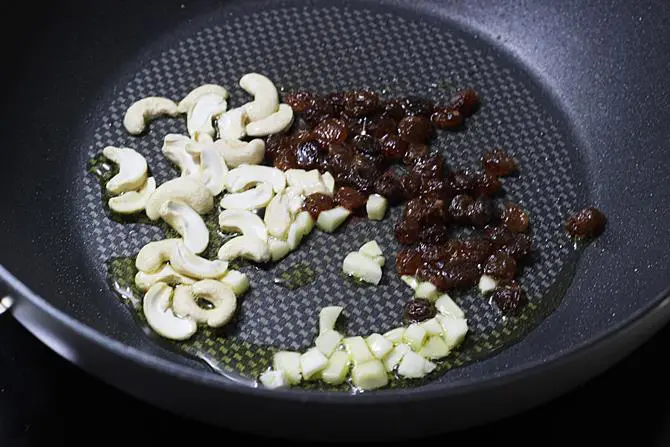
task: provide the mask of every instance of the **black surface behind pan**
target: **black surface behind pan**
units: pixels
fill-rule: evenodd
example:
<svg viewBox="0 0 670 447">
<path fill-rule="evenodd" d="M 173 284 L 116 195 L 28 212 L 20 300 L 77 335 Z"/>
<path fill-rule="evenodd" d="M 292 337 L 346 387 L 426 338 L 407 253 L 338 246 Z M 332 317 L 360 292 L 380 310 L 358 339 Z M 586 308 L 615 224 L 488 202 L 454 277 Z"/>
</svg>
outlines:
<svg viewBox="0 0 670 447">
<path fill-rule="evenodd" d="M 59 352 L 116 385 L 164 407 L 208 421 L 262 431 L 309 436 L 356 438 L 333 427 L 307 429 L 319 411 L 366 437 L 375 436 L 363 419 L 407 418 L 409 424 L 390 427 L 385 437 L 414 434 L 418 423 L 422 434 L 475 423 L 516 411 L 554 395 L 614 362 L 665 321 L 667 310 L 660 305 L 669 284 L 667 211 L 670 195 L 662 180 L 668 176 L 667 129 L 662 125 L 670 116 L 665 78 L 670 58 L 664 49 L 670 42 L 662 18 L 670 16 L 667 4 L 620 6 L 537 3 L 524 7 L 502 3 L 317 2 L 134 3 L 67 9 L 49 21 L 21 63 L 9 103 L 8 150 L 1 154 L 5 174 L 0 181 L 9 195 L 3 200 L 1 264 L 49 303 L 16 289 L 15 316 Z M 186 131 L 181 120 L 158 120 L 142 138 L 129 137 L 122 128 L 123 112 L 134 101 L 149 94 L 179 98 L 201 83 L 214 82 L 230 87 L 234 107 L 246 101 L 236 84 L 241 75 L 252 70 L 265 73 L 285 91 L 300 89 L 327 91 L 365 87 L 393 96 L 418 95 L 440 98 L 461 87 L 475 87 L 484 102 L 463 133 L 441 133 L 435 143 L 452 168 L 474 167 L 483 150 L 501 146 L 516 156 L 522 169 L 519 176 L 505 181 L 506 196 L 529 209 L 537 251 L 521 277 L 532 302 L 520 318 L 504 321 L 486 301 L 474 293 L 457 297 L 470 321 L 471 333 L 465 346 L 445 361 L 444 369 L 456 366 L 424 386 L 355 395 L 302 389 L 269 394 L 230 377 L 247 376 L 266 366 L 268 347 L 296 349 L 308 347 L 316 334 L 318 308 L 331 304 L 345 305 L 347 333 L 382 332 L 397 325 L 408 291 L 388 264 L 380 288 L 360 288 L 343 281 L 339 265 L 345 254 L 373 237 L 391 254 L 398 248 L 391 232 L 398 208 L 381 224 L 355 219 L 335 235 L 312 234 L 298 251 L 272 269 L 245 268 L 253 282 L 235 326 L 213 344 L 205 333 L 184 350 L 203 355 L 224 376 L 148 334 L 110 287 L 110 277 L 122 281 L 133 274 L 131 257 L 147 242 L 163 237 L 159 228 L 141 223 L 119 223 L 105 210 L 97 178 L 88 171 L 90 161 L 108 144 L 133 147 L 145 155 L 159 183 L 177 175 L 159 150 L 165 133 Z M 604 210 L 610 219 L 606 233 L 584 250 L 576 250 L 562 230 L 567 215 L 592 202 Z M 309 266 L 317 280 L 293 291 L 274 284 L 274 278 L 296 265 Z M 273 411 L 294 411 L 297 422 L 272 422 Z"/>
</svg>

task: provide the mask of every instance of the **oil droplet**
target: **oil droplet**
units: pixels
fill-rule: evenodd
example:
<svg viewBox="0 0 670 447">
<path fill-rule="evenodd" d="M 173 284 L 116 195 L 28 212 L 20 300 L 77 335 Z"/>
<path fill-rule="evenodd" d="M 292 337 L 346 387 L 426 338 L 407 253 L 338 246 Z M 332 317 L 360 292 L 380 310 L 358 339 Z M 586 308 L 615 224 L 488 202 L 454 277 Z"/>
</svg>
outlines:
<svg viewBox="0 0 670 447">
<path fill-rule="evenodd" d="M 286 270 L 278 275 L 274 280 L 274 283 L 287 288 L 293 290 L 311 283 L 316 279 L 316 273 L 306 263 L 300 263 L 290 267 Z"/>
</svg>

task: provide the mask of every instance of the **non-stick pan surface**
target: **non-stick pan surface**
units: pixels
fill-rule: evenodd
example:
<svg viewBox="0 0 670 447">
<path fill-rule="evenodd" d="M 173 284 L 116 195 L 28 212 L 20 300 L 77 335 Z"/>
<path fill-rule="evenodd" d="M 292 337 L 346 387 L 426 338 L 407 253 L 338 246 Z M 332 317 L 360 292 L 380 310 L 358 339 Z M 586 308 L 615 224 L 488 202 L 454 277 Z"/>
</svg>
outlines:
<svg viewBox="0 0 670 447">
<path fill-rule="evenodd" d="M 663 82 L 670 58 L 662 49 L 670 42 L 662 21 L 669 13 L 667 5 L 622 7 L 540 3 L 525 8 L 505 2 L 419 3 L 360 2 L 270 2 L 119 4 L 73 9 L 50 21 L 21 63 L 11 94 L 7 148 L 3 155 L 3 213 L 2 264 L 49 304 L 25 290 L 18 290 L 15 315 L 59 352 L 123 388 L 173 410 L 213 422 L 278 433 L 297 433 L 317 412 L 335 413 L 337 423 L 397 416 L 423 422 L 422 434 L 478 422 L 529 406 L 578 382 L 626 353 L 665 320 L 667 309 L 659 307 L 669 284 L 667 215 L 670 195 L 661 180 L 668 175 L 667 137 L 668 87 Z M 149 94 L 179 98 L 200 83 L 215 82 L 231 87 L 233 106 L 245 102 L 235 84 L 246 71 L 264 72 L 285 90 L 304 89 L 323 91 L 365 87 L 395 95 L 441 96 L 461 87 L 476 87 L 484 102 L 463 133 L 440 135 L 435 143 L 453 169 L 473 167 L 483 150 L 501 146 L 513 153 L 523 168 L 520 175 L 505 182 L 506 195 L 529 209 L 537 250 L 521 276 L 532 301 L 522 318 L 506 322 L 476 293 L 457 297 L 473 328 L 465 346 L 444 364 L 450 370 L 424 386 L 356 395 L 333 391 L 295 390 L 269 393 L 229 378 L 249 375 L 264 365 L 266 347 L 300 349 L 310 345 L 316 333 L 318 308 L 337 303 L 347 308 L 347 331 L 354 334 L 388 330 L 396 325 L 408 292 L 388 265 L 380 288 L 359 288 L 343 281 L 338 266 L 345 254 L 373 237 L 392 254 L 397 246 L 390 230 L 401 209 L 395 209 L 382 225 L 356 220 L 335 235 L 313 234 L 299 251 L 272 269 L 247 268 L 253 287 L 243 301 L 240 316 L 226 338 L 211 344 L 205 336 L 183 350 L 205 356 L 222 375 L 147 333 L 110 286 L 110 279 L 122 280 L 132 274 L 129 260 L 146 242 L 162 238 L 161 229 L 142 223 L 119 223 L 104 209 L 98 179 L 88 171 L 90 161 L 108 144 L 136 147 L 145 157 L 159 183 L 177 175 L 159 151 L 164 134 L 186 130 L 181 122 L 160 119 L 141 139 L 127 136 L 120 121 L 130 103 Z M 576 251 L 561 229 L 568 214 L 588 204 L 597 204 L 610 219 L 605 234 L 589 246 Z M 295 265 L 306 265 L 317 274 L 317 281 L 292 291 L 274 284 L 274 278 Z M 299 413 L 303 422 L 268 422 L 278 408 Z M 348 436 L 331 427 L 305 436 Z M 399 424 L 384 436 L 418 434 Z M 435 408 L 441 417 L 430 416 L 425 406 Z M 368 424 L 353 422 L 361 433 Z M 250 423 L 251 413 L 263 423 Z"/>
</svg>

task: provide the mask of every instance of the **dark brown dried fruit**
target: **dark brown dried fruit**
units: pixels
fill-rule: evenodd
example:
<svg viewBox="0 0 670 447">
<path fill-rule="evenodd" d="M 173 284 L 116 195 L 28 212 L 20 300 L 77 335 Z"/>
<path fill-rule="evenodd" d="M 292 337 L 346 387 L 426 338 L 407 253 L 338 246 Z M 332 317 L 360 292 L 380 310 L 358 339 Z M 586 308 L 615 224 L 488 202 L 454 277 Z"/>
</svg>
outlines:
<svg viewBox="0 0 670 447">
<path fill-rule="evenodd" d="M 325 99 L 331 106 L 335 115 L 339 116 L 342 113 L 344 105 L 344 92 L 335 92 L 326 94 Z"/>
<path fill-rule="evenodd" d="M 383 106 L 384 110 L 382 115 L 387 116 L 397 121 L 403 118 L 405 112 L 402 105 L 402 101 L 398 99 L 390 99 L 385 102 Z"/>
<path fill-rule="evenodd" d="M 420 193 L 432 199 L 441 199 L 450 203 L 454 195 L 454 193 L 449 183 L 445 179 L 432 178 L 425 179 L 421 182 Z"/>
<path fill-rule="evenodd" d="M 431 116 L 431 120 L 435 126 L 441 129 L 457 129 L 461 127 L 464 121 L 463 116 L 457 109 L 452 109 L 444 108 L 436 110 Z"/>
<path fill-rule="evenodd" d="M 421 116 L 429 118 L 433 111 L 434 106 L 431 101 L 423 98 L 415 97 L 408 97 L 401 100 L 401 105 L 403 109 L 406 116 Z"/>
<path fill-rule="evenodd" d="M 444 262 L 440 261 L 425 261 L 416 272 L 416 276 L 421 280 L 430 282 L 441 291 L 445 291 L 450 287 L 444 276 Z"/>
<path fill-rule="evenodd" d="M 469 194 L 473 193 L 475 189 L 477 184 L 477 180 L 475 177 L 475 173 L 469 170 L 459 170 L 457 171 L 450 172 L 447 178 L 452 188 L 456 194 Z"/>
<path fill-rule="evenodd" d="M 491 242 L 486 239 L 480 238 L 470 238 L 472 239 L 454 240 L 445 245 L 448 256 L 446 260 L 448 265 L 452 265 L 464 263 L 479 264 L 487 260 L 493 251 L 493 246 Z"/>
<path fill-rule="evenodd" d="M 468 219 L 472 225 L 479 227 L 483 227 L 490 222 L 493 217 L 494 210 L 491 200 L 485 197 L 478 197 L 468 209 L 467 212 Z"/>
<path fill-rule="evenodd" d="M 334 195 L 334 199 L 336 203 L 343 207 L 353 211 L 365 206 L 367 200 L 366 196 L 365 196 L 355 189 L 347 186 L 343 186 L 338 189 Z"/>
<path fill-rule="evenodd" d="M 391 170 L 386 172 L 374 182 L 374 192 L 385 197 L 389 202 L 391 204 L 397 204 L 403 199 L 403 190 L 400 181 L 395 176 Z"/>
<path fill-rule="evenodd" d="M 528 301 L 525 291 L 517 284 L 513 282 L 513 284 L 503 286 L 496 289 L 491 298 L 498 308 L 505 314 L 516 314 Z"/>
<path fill-rule="evenodd" d="M 283 170 L 294 169 L 298 168 L 298 166 L 294 150 L 292 148 L 288 148 L 275 155 L 273 165 L 277 168 Z"/>
<path fill-rule="evenodd" d="M 366 126 L 366 133 L 374 137 L 379 139 L 388 134 L 396 134 L 398 125 L 396 121 L 390 117 L 380 116 L 382 117 L 371 118 Z"/>
<path fill-rule="evenodd" d="M 514 235 L 514 239 L 510 242 L 501 248 L 501 251 L 509 255 L 518 261 L 528 254 L 532 248 L 532 244 L 531 239 L 528 235 L 521 233 Z"/>
<path fill-rule="evenodd" d="M 399 137 L 408 143 L 426 143 L 433 135 L 433 128 L 429 120 L 421 116 L 407 116 L 398 123 L 397 129 Z"/>
<path fill-rule="evenodd" d="M 344 96 L 344 105 L 343 112 L 350 116 L 355 117 L 369 116 L 373 114 L 379 109 L 379 97 L 375 92 L 367 91 L 353 91 L 351 92 L 346 92 Z"/>
<path fill-rule="evenodd" d="M 453 108 L 459 110 L 461 114 L 467 117 L 471 116 L 479 105 L 479 99 L 478 95 L 474 89 L 465 89 L 467 90 L 460 91 L 454 94 L 449 101 L 449 108 Z"/>
<path fill-rule="evenodd" d="M 289 148 L 292 139 L 288 136 L 283 134 L 272 134 L 267 138 L 265 148 L 265 153 L 270 161 L 274 161 L 275 157 L 281 152 Z"/>
<path fill-rule="evenodd" d="M 344 144 L 339 144 L 331 145 L 328 150 L 328 156 L 326 157 L 327 163 L 327 170 L 331 172 L 336 178 L 341 174 L 348 173 L 350 172 L 354 156 L 354 149 L 348 144 L 342 143 Z"/>
<path fill-rule="evenodd" d="M 396 270 L 399 275 L 407 275 L 414 276 L 422 263 L 422 257 L 420 253 L 415 250 L 408 248 L 406 248 L 399 251 L 396 256 Z"/>
<path fill-rule="evenodd" d="M 303 116 L 306 122 L 312 126 L 314 126 L 320 122 L 321 120 L 335 116 L 335 112 L 331 103 L 327 101 L 323 98 L 315 98 L 312 103 L 304 112 Z"/>
<path fill-rule="evenodd" d="M 284 96 L 284 102 L 290 106 L 294 112 L 301 113 L 308 109 L 312 105 L 314 101 L 314 96 L 312 93 L 305 91 L 298 91 Z"/>
<path fill-rule="evenodd" d="M 490 197 L 496 194 L 502 188 L 502 184 L 498 177 L 491 175 L 487 173 L 479 173 L 475 179 L 475 190 L 478 194 Z"/>
<path fill-rule="evenodd" d="M 420 194 L 420 190 L 422 183 L 421 177 L 411 174 L 403 175 L 400 180 L 403 191 L 404 198 L 410 199 L 418 197 Z"/>
<path fill-rule="evenodd" d="M 299 144 L 296 149 L 296 162 L 299 168 L 309 170 L 317 167 L 320 148 L 319 144 L 313 141 L 306 141 Z"/>
<path fill-rule="evenodd" d="M 306 197 L 303 206 L 304 210 L 310 213 L 311 217 L 315 220 L 317 220 L 320 213 L 327 210 L 331 209 L 335 207 L 335 203 L 331 197 L 325 194 L 319 193 L 315 193 Z"/>
<path fill-rule="evenodd" d="M 398 136 L 393 134 L 388 134 L 379 140 L 380 147 L 383 155 L 387 158 L 391 160 L 402 160 L 407 150 L 408 144 Z"/>
<path fill-rule="evenodd" d="M 465 262 L 446 266 L 443 271 L 443 290 L 460 289 L 471 287 L 478 282 L 481 273 L 476 263 Z"/>
<path fill-rule="evenodd" d="M 423 243 L 434 245 L 439 245 L 443 244 L 447 242 L 449 238 L 449 229 L 447 225 L 443 223 L 436 223 L 423 226 L 420 231 L 419 237 L 419 241 Z"/>
<path fill-rule="evenodd" d="M 413 244 L 417 241 L 420 230 L 420 223 L 419 221 L 403 219 L 396 226 L 394 232 L 396 238 L 401 244 L 405 245 L 409 245 Z"/>
<path fill-rule="evenodd" d="M 485 152 L 482 157 L 482 167 L 488 174 L 499 177 L 509 175 L 517 171 L 518 167 L 516 162 L 512 157 L 502 150 L 497 149 L 492 152 L 490 151 Z"/>
<path fill-rule="evenodd" d="M 381 150 L 376 139 L 370 135 L 364 134 L 362 135 L 358 135 L 353 138 L 353 143 L 357 151 L 362 154 L 375 156 L 381 153 Z"/>
<path fill-rule="evenodd" d="M 433 303 L 425 299 L 419 298 L 415 298 L 406 303 L 403 314 L 403 320 L 405 324 L 417 323 L 431 318 L 436 315 L 436 309 Z"/>
<path fill-rule="evenodd" d="M 444 157 L 440 154 L 434 154 L 434 155 L 423 157 L 417 160 L 411 171 L 411 174 L 426 178 L 442 178 L 444 175 Z"/>
<path fill-rule="evenodd" d="M 509 255 L 501 251 L 498 251 L 489 257 L 484 267 L 484 273 L 491 276 L 496 279 L 502 281 L 509 281 L 515 278 L 516 272 L 516 261 Z"/>
<path fill-rule="evenodd" d="M 511 203 L 507 203 L 502 213 L 502 223 L 513 232 L 518 233 L 524 233 L 528 230 L 529 220 L 527 213 L 518 205 Z"/>
<path fill-rule="evenodd" d="M 429 154 L 430 150 L 428 145 L 422 144 L 409 144 L 405 154 L 403 158 L 403 163 L 408 166 L 413 166 L 417 160 Z"/>
<path fill-rule="evenodd" d="M 496 248 L 499 248 L 513 242 L 515 238 L 515 236 L 507 227 L 503 226 L 486 226 L 484 233 L 485 237 L 493 243 Z"/>
<path fill-rule="evenodd" d="M 327 118 L 317 124 L 313 131 L 314 134 L 326 148 L 330 144 L 342 143 L 348 138 L 348 130 L 346 124 L 341 120 L 334 118 Z"/>
<path fill-rule="evenodd" d="M 427 262 L 434 261 L 448 261 L 450 253 L 447 248 L 448 244 L 449 243 L 437 245 L 423 242 L 418 244 L 417 250 L 421 255 L 422 260 Z"/>
<path fill-rule="evenodd" d="M 578 238 L 595 237 L 599 235 L 603 231 L 606 224 L 606 217 L 601 211 L 594 207 L 588 207 L 576 213 L 570 217 L 566 225 L 566 230 L 570 236 Z"/>
<path fill-rule="evenodd" d="M 454 221 L 464 222 L 468 220 L 468 213 L 470 208 L 474 202 L 474 200 L 471 196 L 464 194 L 459 194 L 454 197 L 451 202 L 448 210 L 451 217 Z"/>
</svg>

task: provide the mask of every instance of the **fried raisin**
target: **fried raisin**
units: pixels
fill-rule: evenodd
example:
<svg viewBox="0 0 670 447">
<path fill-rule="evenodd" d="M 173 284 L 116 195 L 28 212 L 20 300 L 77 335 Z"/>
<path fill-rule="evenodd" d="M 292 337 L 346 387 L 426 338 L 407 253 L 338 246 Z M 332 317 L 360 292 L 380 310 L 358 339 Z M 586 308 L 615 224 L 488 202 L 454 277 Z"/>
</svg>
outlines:
<svg viewBox="0 0 670 447">
<path fill-rule="evenodd" d="M 408 143 L 426 143 L 433 135 L 433 128 L 429 120 L 421 116 L 407 116 L 398 123 L 397 129 L 399 137 Z"/>
<path fill-rule="evenodd" d="M 422 255 L 415 250 L 408 248 L 404 248 L 399 251 L 396 256 L 396 270 L 399 275 L 407 275 L 414 276 L 421 265 L 422 261 Z"/>
<path fill-rule="evenodd" d="M 319 144 L 313 141 L 306 141 L 299 144 L 296 149 L 296 155 L 295 153 L 296 162 L 299 168 L 308 170 L 318 167 L 318 162 L 317 164 L 320 149 Z"/>
<path fill-rule="evenodd" d="M 385 197 L 391 204 L 397 204 L 403 199 L 403 190 L 400 181 L 395 176 L 392 171 L 389 170 L 374 181 L 374 192 Z"/>
<path fill-rule="evenodd" d="M 423 98 L 417 97 L 407 97 L 402 100 L 401 103 L 405 116 L 422 116 L 427 118 L 431 116 L 434 107 L 433 103 L 429 100 Z"/>
<path fill-rule="evenodd" d="M 400 180 L 403 191 L 404 198 L 410 199 L 418 197 L 420 194 L 420 190 L 422 183 L 421 177 L 413 174 L 409 174 L 402 176 Z"/>
<path fill-rule="evenodd" d="M 394 232 L 396 238 L 401 244 L 405 245 L 409 245 L 413 244 L 417 241 L 420 230 L 420 224 L 418 221 L 403 219 L 396 226 Z"/>
<path fill-rule="evenodd" d="M 419 241 L 425 243 L 434 245 L 438 245 L 443 244 L 447 242 L 449 238 L 449 230 L 448 226 L 443 223 L 438 223 L 434 224 L 424 225 L 421 229 L 419 235 Z"/>
<path fill-rule="evenodd" d="M 346 92 L 344 96 L 344 103 L 343 112 L 350 116 L 355 117 L 369 116 L 373 114 L 379 109 L 379 97 L 375 92 L 367 91 L 352 91 L 350 92 Z"/>
<path fill-rule="evenodd" d="M 497 149 L 492 152 L 490 151 L 485 152 L 482 157 L 482 167 L 488 174 L 499 177 L 509 175 L 518 170 L 517 162 L 509 155 L 500 149 Z"/>
<path fill-rule="evenodd" d="M 471 224 L 477 227 L 483 227 L 490 222 L 493 217 L 494 211 L 492 201 L 485 197 L 478 197 L 468 209 L 467 214 L 468 219 Z"/>
<path fill-rule="evenodd" d="M 443 108 L 435 111 L 431 116 L 431 120 L 435 126 L 441 129 L 457 129 L 461 127 L 463 123 L 463 115 L 456 109 Z"/>
<path fill-rule="evenodd" d="M 304 210 L 310 213 L 311 217 L 315 220 L 317 220 L 320 213 L 327 210 L 334 208 L 335 206 L 333 199 L 329 196 L 325 194 L 319 193 L 315 193 L 306 197 L 303 206 Z"/>
<path fill-rule="evenodd" d="M 339 116 L 342 112 L 344 107 L 344 92 L 334 92 L 326 95 L 324 99 L 329 103 L 334 112 L 335 116 Z"/>
<path fill-rule="evenodd" d="M 336 143 L 340 143 L 346 140 L 348 135 L 348 130 L 346 124 L 341 120 L 334 118 L 327 118 L 318 123 L 314 129 L 313 132 L 320 142 L 326 147 L 330 144 Z"/>
<path fill-rule="evenodd" d="M 513 232 L 518 233 L 524 233 L 528 230 L 529 220 L 527 213 L 518 205 L 511 203 L 507 203 L 502 214 L 502 223 Z"/>
<path fill-rule="evenodd" d="M 338 189 L 334 196 L 334 199 L 336 203 L 343 207 L 353 211 L 365 206 L 367 200 L 366 196 L 365 196 L 355 189 L 347 186 L 343 186 Z"/>
<path fill-rule="evenodd" d="M 492 300 L 503 314 L 516 314 L 528 301 L 525 291 L 517 284 L 513 284 L 507 285 L 497 288 L 494 292 L 491 298 Z"/>
<path fill-rule="evenodd" d="M 512 241 L 503 246 L 500 250 L 505 253 L 509 255 L 518 261 L 528 254 L 532 248 L 532 244 L 531 239 L 528 235 L 521 233 L 517 234 L 514 234 Z"/>
<path fill-rule="evenodd" d="M 408 144 L 398 136 L 393 134 L 388 134 L 379 140 L 382 153 L 385 157 L 391 160 L 402 160 L 407 150 Z"/>
<path fill-rule="evenodd" d="M 491 276 L 496 279 L 502 281 L 509 281 L 515 278 L 516 272 L 516 261 L 509 255 L 501 251 L 497 251 L 488 258 L 484 268 L 484 273 Z"/>
<path fill-rule="evenodd" d="M 295 152 L 291 147 L 277 154 L 274 158 L 273 166 L 277 168 L 285 171 L 291 169 L 295 169 L 299 167 L 297 163 L 296 158 Z"/>
<path fill-rule="evenodd" d="M 406 303 L 404 307 L 403 318 L 404 323 L 407 324 L 418 323 L 434 317 L 436 314 L 435 304 L 428 300 L 420 298 L 415 298 Z"/>
<path fill-rule="evenodd" d="M 323 98 L 315 98 L 312 103 L 304 112 L 303 116 L 306 122 L 313 126 L 317 125 L 321 120 L 335 116 L 335 113 L 331 104 Z"/>
<path fill-rule="evenodd" d="M 377 140 L 370 135 L 362 134 L 363 135 L 358 135 L 353 138 L 353 143 L 357 151 L 362 154 L 369 155 L 377 155 L 381 153 L 381 150 L 377 141 Z"/>
<path fill-rule="evenodd" d="M 429 146 L 424 144 L 420 144 L 410 143 L 403 158 L 403 163 L 408 166 L 413 166 L 419 158 L 429 155 Z"/>
<path fill-rule="evenodd" d="M 454 197 L 451 202 L 449 206 L 449 213 L 452 219 L 456 221 L 463 222 L 467 221 L 468 217 L 468 212 L 473 204 L 474 200 L 471 196 L 464 194 L 459 194 Z"/>
<path fill-rule="evenodd" d="M 403 109 L 402 101 L 398 99 L 390 99 L 385 102 L 383 106 L 383 115 L 391 118 L 397 121 L 403 118 L 405 114 L 404 107 Z"/>
<path fill-rule="evenodd" d="M 453 95 L 449 101 L 449 108 L 457 109 L 460 113 L 466 117 L 472 116 L 479 104 L 479 97 L 474 89 L 467 89 L 458 92 Z"/>
<path fill-rule="evenodd" d="M 284 102 L 292 108 L 294 112 L 300 113 L 304 112 L 312 105 L 314 101 L 314 97 L 312 93 L 304 91 L 298 91 L 284 96 Z"/>
<path fill-rule="evenodd" d="M 477 283 L 481 275 L 480 270 L 476 263 L 466 262 L 446 266 L 442 273 L 445 288 L 440 290 L 461 289 L 470 287 Z"/>
<path fill-rule="evenodd" d="M 571 216 L 568 221 L 565 228 L 569 235 L 577 238 L 594 237 L 599 235 L 604 229 L 606 222 L 606 217 L 601 211 L 594 207 L 589 207 L 578 212 Z"/>
<path fill-rule="evenodd" d="M 502 184 L 498 177 L 489 174 L 484 172 L 485 173 L 478 173 L 475 178 L 475 191 L 478 193 L 476 194 L 490 197 L 496 194 L 502 188 Z"/>
<path fill-rule="evenodd" d="M 375 138 L 379 139 L 383 137 L 388 134 L 396 134 L 398 126 L 395 120 L 389 117 L 381 116 L 379 117 L 371 118 L 366 126 L 366 133 L 373 136 Z"/>
<path fill-rule="evenodd" d="M 424 178 L 442 178 L 444 175 L 444 157 L 440 154 L 434 154 L 434 155 L 423 157 L 417 160 L 415 164 L 412 168 L 411 173 Z"/>
<path fill-rule="evenodd" d="M 456 194 L 472 194 L 476 187 L 476 180 L 475 175 L 472 171 L 468 170 L 459 170 L 457 171 L 450 172 L 447 178 L 452 188 Z"/>
</svg>

